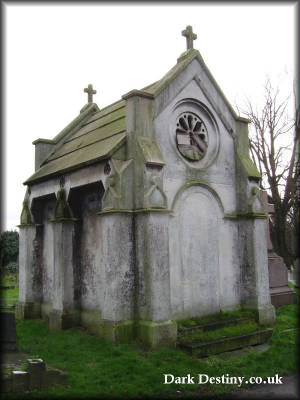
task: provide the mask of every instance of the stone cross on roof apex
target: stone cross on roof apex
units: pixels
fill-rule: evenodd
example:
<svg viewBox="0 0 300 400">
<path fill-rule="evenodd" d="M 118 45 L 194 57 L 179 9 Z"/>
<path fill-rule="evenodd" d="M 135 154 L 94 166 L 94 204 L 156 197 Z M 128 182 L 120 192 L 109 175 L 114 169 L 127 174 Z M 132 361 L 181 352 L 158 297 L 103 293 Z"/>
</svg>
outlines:
<svg viewBox="0 0 300 400">
<path fill-rule="evenodd" d="M 93 88 L 92 84 L 89 84 L 87 88 L 84 88 L 84 92 L 87 93 L 88 93 L 88 103 L 92 103 L 93 101 L 93 94 L 95 94 L 98 92 L 95 90 L 93 90 Z"/>
<path fill-rule="evenodd" d="M 182 36 L 186 36 L 187 50 L 192 49 L 193 49 L 193 41 L 197 39 L 197 36 L 194 32 L 193 34 L 192 26 L 187 26 L 185 30 L 182 31 Z"/>
</svg>

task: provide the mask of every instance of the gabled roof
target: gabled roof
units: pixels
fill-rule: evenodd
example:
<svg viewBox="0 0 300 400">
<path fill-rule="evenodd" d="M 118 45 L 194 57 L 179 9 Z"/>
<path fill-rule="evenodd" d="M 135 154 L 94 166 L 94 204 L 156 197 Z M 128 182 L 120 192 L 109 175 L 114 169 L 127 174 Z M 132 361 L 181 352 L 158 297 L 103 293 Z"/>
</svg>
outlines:
<svg viewBox="0 0 300 400">
<path fill-rule="evenodd" d="M 61 140 L 61 145 L 55 148 L 48 158 L 43 162 L 41 166 L 24 184 L 30 184 L 47 179 L 56 175 L 71 171 L 107 158 L 121 146 L 125 140 L 126 133 L 125 112 L 125 101 L 121 100 L 90 116 L 71 136 L 66 136 L 66 140 Z M 63 139 L 64 130 L 53 140 L 58 139 Z"/>
<path fill-rule="evenodd" d="M 234 119 L 246 122 L 250 121 L 237 115 L 205 64 L 199 52 L 194 49 L 189 49 L 178 58 L 177 63 L 162 79 L 148 86 L 141 90 L 134 90 L 123 96 L 123 100 L 120 100 L 95 113 L 95 109 L 99 110 L 96 104 L 88 104 L 81 110 L 81 114 L 76 118 L 61 132 L 52 140 L 39 139 L 33 143 L 39 142 L 56 144 L 55 148 L 48 158 L 43 162 L 41 166 L 24 184 L 31 184 L 67 172 L 74 170 L 110 157 L 126 140 L 126 117 L 125 99 L 134 94 L 139 94 L 150 98 L 154 98 L 160 94 L 194 59 L 197 59 L 204 69 L 230 111 Z M 93 108 L 94 106 L 94 113 L 85 122 L 78 125 L 79 120 Z M 163 164 L 163 160 L 155 149 L 154 163 L 158 163 Z M 141 147 L 145 154 L 145 142 Z M 151 147 L 148 143 L 147 148 Z M 75 128 L 77 123 L 78 129 Z"/>
</svg>

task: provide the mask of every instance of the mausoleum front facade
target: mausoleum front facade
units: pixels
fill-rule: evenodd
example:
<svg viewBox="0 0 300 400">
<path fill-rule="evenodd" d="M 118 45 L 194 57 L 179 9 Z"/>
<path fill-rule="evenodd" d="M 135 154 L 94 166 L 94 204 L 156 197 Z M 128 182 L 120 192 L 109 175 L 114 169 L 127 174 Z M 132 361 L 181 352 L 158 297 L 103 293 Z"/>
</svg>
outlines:
<svg viewBox="0 0 300 400">
<path fill-rule="evenodd" d="M 34 142 L 36 150 L 35 172 L 25 183 L 27 187 L 20 224 L 20 292 L 17 313 L 20 318 L 47 318 L 52 329 L 62 329 L 80 324 L 109 342 L 118 343 L 134 337 L 151 346 L 171 345 L 176 342 L 176 320 L 238 309 L 256 309 L 260 323 L 271 324 L 274 319 L 274 309 L 270 302 L 267 257 L 265 217 L 259 195 L 259 174 L 249 156 L 248 139 L 248 120 L 237 116 L 206 66 L 199 52 L 193 49 L 190 30 L 186 27 L 187 49 L 179 58 L 176 65 L 159 81 L 141 90 L 132 90 L 115 103 L 101 110 L 92 100 L 93 88 L 88 86 L 89 102 L 68 126 L 52 140 L 39 139 Z"/>
</svg>

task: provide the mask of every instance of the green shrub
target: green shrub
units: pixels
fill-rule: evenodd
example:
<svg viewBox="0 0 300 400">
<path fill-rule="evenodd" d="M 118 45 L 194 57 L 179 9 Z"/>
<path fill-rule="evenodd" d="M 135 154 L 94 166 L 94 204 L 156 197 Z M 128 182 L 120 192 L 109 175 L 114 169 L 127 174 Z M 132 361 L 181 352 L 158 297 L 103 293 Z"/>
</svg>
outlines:
<svg viewBox="0 0 300 400">
<path fill-rule="evenodd" d="M 11 231 L 13 230 L 9 231 L 5 231 L 1 233 L 0 240 L 0 244 L 1 268 L 2 270 L 2 267 L 7 265 L 11 262 L 17 262 L 19 249 L 19 233 L 16 231 Z"/>
</svg>

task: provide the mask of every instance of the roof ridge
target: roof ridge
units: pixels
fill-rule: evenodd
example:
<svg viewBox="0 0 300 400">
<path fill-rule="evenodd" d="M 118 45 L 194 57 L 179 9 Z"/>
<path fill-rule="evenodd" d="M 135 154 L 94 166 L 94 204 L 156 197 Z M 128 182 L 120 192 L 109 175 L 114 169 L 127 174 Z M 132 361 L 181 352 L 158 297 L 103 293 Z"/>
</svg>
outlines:
<svg viewBox="0 0 300 400">
<path fill-rule="evenodd" d="M 99 110 L 99 108 L 96 103 L 90 103 L 86 108 L 84 111 L 80 112 L 78 116 L 75 118 L 61 131 L 52 139 L 55 144 L 56 144 L 64 137 L 74 129 L 88 116 L 90 112 Z"/>
</svg>

